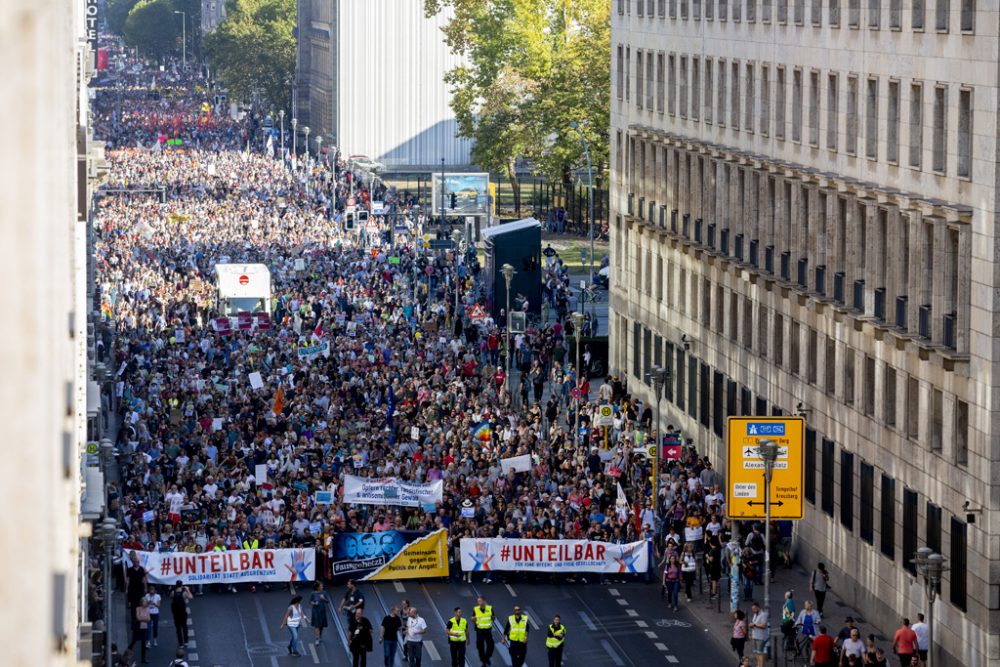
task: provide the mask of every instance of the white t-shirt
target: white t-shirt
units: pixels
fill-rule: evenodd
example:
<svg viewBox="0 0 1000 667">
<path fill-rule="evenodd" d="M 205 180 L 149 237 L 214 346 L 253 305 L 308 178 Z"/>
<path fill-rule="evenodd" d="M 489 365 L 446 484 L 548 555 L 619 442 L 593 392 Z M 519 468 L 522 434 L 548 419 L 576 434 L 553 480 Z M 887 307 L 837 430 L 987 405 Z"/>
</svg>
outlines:
<svg viewBox="0 0 1000 667">
<path fill-rule="evenodd" d="M 143 597 L 148 603 L 149 611 L 151 615 L 158 615 L 162 599 L 160 594 L 156 593 L 151 594 L 147 594 Z"/>
<path fill-rule="evenodd" d="M 912 625 L 911 628 L 917 636 L 917 645 L 919 650 L 929 650 L 929 629 L 927 624 L 923 622 L 917 622 Z"/>
<path fill-rule="evenodd" d="M 289 627 L 299 627 L 302 621 L 303 615 L 300 605 L 296 604 L 289 607 L 289 613 L 286 624 Z"/>
<path fill-rule="evenodd" d="M 427 629 L 426 623 L 422 617 L 417 616 L 416 618 L 407 618 L 406 623 L 406 628 L 405 641 L 410 642 L 422 642 L 425 633 Z"/>
<path fill-rule="evenodd" d="M 859 658 L 863 656 L 865 648 L 864 642 L 860 638 L 856 640 L 849 637 L 843 641 L 843 650 L 847 656 L 853 655 Z"/>
<path fill-rule="evenodd" d="M 184 503 L 184 494 L 178 490 L 177 492 L 171 491 L 167 492 L 164 499 L 167 501 L 169 508 L 169 513 L 174 514 L 179 514 Z"/>
</svg>

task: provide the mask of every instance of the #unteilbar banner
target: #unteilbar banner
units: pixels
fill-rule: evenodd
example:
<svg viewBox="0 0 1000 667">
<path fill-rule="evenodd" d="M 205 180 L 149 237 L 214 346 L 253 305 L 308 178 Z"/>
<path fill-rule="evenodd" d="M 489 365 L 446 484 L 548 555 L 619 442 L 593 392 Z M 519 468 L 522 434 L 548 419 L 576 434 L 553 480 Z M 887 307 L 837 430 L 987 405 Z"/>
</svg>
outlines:
<svg viewBox="0 0 1000 667">
<path fill-rule="evenodd" d="M 135 551 L 141 566 L 146 570 L 149 583 L 155 584 L 172 585 L 179 580 L 186 584 L 258 582 L 293 582 L 315 580 L 315 548 L 304 549 L 268 549 L 217 551 L 201 553 L 171 552 L 162 553 Z M 127 557 L 124 562 L 125 568 L 131 564 Z"/>
<path fill-rule="evenodd" d="M 645 573 L 649 566 L 647 543 L 643 541 L 621 544 L 582 540 L 549 540 L 486 538 L 463 538 L 460 543 L 462 571 L 533 571 L 555 573 L 564 572 Z"/>
<path fill-rule="evenodd" d="M 427 483 L 409 482 L 392 477 L 380 478 L 364 478 L 346 474 L 344 482 L 344 502 L 361 504 L 418 507 L 443 501 L 443 482 L 439 480 Z"/>
</svg>

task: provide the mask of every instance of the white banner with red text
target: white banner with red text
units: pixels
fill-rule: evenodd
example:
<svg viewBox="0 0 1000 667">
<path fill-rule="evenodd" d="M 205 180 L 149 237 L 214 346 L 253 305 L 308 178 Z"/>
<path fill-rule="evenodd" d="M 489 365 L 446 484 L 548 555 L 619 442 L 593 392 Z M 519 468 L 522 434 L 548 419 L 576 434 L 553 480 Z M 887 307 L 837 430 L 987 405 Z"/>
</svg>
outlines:
<svg viewBox="0 0 1000 667">
<path fill-rule="evenodd" d="M 488 538 L 463 538 L 460 545 L 462 571 L 533 571 L 555 573 L 562 572 L 645 573 L 650 566 L 646 541 L 621 544 L 583 540 L 551 540 Z"/>
<path fill-rule="evenodd" d="M 212 583 L 233 584 L 243 582 L 287 582 L 310 581 L 315 580 L 315 548 L 303 549 L 267 549 L 212 551 L 203 553 L 169 552 L 135 552 L 141 565 L 147 572 L 148 582 L 152 584 L 173 585 L 179 580 L 186 585 Z M 127 568 L 131 561 L 125 558 L 124 564 Z"/>
</svg>

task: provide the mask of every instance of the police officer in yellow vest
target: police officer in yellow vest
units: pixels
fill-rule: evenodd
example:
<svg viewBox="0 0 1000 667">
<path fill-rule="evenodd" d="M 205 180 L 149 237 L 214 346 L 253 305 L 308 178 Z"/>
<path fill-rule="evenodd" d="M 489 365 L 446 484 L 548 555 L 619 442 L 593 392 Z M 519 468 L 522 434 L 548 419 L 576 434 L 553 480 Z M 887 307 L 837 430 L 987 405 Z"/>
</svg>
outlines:
<svg viewBox="0 0 1000 667">
<path fill-rule="evenodd" d="M 522 615 L 520 607 L 515 606 L 513 615 L 509 617 L 504 630 L 505 642 L 509 647 L 509 651 L 512 664 L 512 667 L 523 667 L 526 657 L 527 648 L 528 624 L 528 619 L 526 615 Z"/>
<path fill-rule="evenodd" d="M 484 596 L 478 596 L 477 605 L 473 608 L 476 630 L 476 646 L 482 667 L 489 667 L 494 650 L 494 642 L 492 632 L 494 617 L 491 605 L 487 605 Z"/>
<path fill-rule="evenodd" d="M 566 627 L 561 624 L 560 616 L 556 615 L 548 628 L 546 643 L 549 667 L 561 667 L 562 661 L 563 648 L 566 632 Z"/>
<path fill-rule="evenodd" d="M 467 620 L 462 617 L 462 611 L 460 607 L 456 607 L 452 618 L 447 621 L 446 626 L 448 636 L 452 667 L 464 667 L 466 651 L 466 646 L 468 638 L 467 627 Z"/>
</svg>

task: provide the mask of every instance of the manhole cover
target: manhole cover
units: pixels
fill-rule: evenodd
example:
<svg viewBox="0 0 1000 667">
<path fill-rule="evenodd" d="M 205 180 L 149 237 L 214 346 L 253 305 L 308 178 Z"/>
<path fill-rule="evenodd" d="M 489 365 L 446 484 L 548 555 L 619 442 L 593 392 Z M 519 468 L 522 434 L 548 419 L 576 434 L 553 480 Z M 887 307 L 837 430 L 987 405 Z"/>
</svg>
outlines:
<svg viewBox="0 0 1000 667">
<path fill-rule="evenodd" d="M 692 627 L 691 624 L 684 621 L 672 619 L 661 619 L 656 622 L 656 626 L 663 628 L 669 628 L 673 627 L 680 628 L 688 628 Z"/>
</svg>

